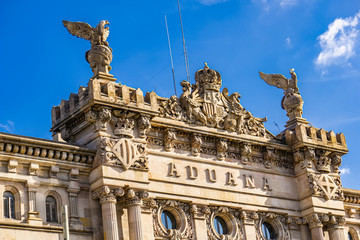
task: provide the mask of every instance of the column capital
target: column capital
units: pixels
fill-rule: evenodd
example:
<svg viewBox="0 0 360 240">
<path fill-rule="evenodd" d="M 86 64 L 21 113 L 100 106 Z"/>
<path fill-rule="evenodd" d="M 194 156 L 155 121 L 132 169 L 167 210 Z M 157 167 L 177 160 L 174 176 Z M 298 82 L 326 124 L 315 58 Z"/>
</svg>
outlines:
<svg viewBox="0 0 360 240">
<path fill-rule="evenodd" d="M 118 187 L 116 188 L 111 188 L 108 186 L 104 186 L 97 190 L 92 192 L 92 197 L 95 201 L 95 199 L 100 199 L 100 204 L 102 204 L 108 202 L 112 202 L 116 203 L 116 198 L 124 195 L 124 191 L 123 189 Z"/>
<path fill-rule="evenodd" d="M 146 199 L 149 197 L 149 193 L 146 191 L 136 191 L 132 189 L 128 189 L 128 190 L 125 196 L 125 205 L 129 206 L 134 205 L 142 205 L 142 199 Z"/>
<path fill-rule="evenodd" d="M 340 228 L 344 227 L 343 226 L 346 222 L 345 218 L 341 216 L 330 215 L 332 216 L 328 217 L 328 222 L 327 220 L 326 226 L 328 230 Z"/>
<path fill-rule="evenodd" d="M 310 229 L 319 227 L 323 227 L 322 221 L 321 220 L 318 214 L 316 213 L 315 213 L 311 215 L 306 217 L 306 221 L 308 222 L 309 226 Z"/>
</svg>

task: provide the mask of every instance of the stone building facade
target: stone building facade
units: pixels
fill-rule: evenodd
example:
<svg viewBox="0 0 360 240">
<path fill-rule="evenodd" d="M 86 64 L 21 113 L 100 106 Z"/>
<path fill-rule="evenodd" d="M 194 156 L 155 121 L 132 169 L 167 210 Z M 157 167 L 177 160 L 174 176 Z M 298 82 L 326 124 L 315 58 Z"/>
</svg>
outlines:
<svg viewBox="0 0 360 240">
<path fill-rule="evenodd" d="M 4 197 L 0 204 L 0 239 L 63 239 L 63 228 L 62 205 L 69 205 L 69 219 L 70 239 L 142 240 L 179 239 L 259 240 L 268 239 L 334 240 L 359 239 L 360 227 L 360 191 L 342 188 L 339 172 L 342 156 L 348 152 L 344 135 L 312 127 L 302 116 L 302 99 L 296 85 L 296 74 L 291 70 L 292 79 L 287 79 L 277 74 L 260 74 L 267 83 L 285 89 L 282 105 L 290 118 L 283 132 L 274 137 L 264 126 L 265 118 L 255 117 L 240 104 L 240 93 L 229 94 L 227 87 L 220 91 L 223 84 L 220 73 L 206 66 L 195 73 L 195 85 L 185 81 L 181 82 L 183 92 L 181 96 L 161 97 L 154 92 L 143 94 L 141 90 L 117 83 L 115 78 L 109 73 L 112 53 L 105 41 L 92 42 L 92 48 L 86 55 L 94 74 L 87 85 L 52 109 L 52 125 L 53 141 L 0 133 L 0 194 Z"/>
</svg>

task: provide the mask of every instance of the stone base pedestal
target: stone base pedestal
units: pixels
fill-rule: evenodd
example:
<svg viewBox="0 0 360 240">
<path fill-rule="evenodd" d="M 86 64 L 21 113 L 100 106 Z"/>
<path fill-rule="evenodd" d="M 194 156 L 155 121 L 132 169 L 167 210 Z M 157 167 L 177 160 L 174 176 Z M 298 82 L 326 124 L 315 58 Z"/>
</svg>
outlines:
<svg viewBox="0 0 360 240">
<path fill-rule="evenodd" d="M 39 213 L 37 212 L 30 212 L 29 210 L 28 215 L 27 223 L 28 223 L 32 225 L 36 225 L 39 226 L 43 225 L 42 219 L 40 218 L 38 218 Z"/>
</svg>

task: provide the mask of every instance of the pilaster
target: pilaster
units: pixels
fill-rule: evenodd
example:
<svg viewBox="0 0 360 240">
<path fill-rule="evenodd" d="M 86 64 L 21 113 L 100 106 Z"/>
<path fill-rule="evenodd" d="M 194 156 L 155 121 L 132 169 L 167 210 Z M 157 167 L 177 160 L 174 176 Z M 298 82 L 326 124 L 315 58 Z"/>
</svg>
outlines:
<svg viewBox="0 0 360 240">
<path fill-rule="evenodd" d="M 38 191 L 39 185 L 34 183 L 29 183 L 29 181 L 27 185 L 28 189 L 28 211 L 27 222 L 30 224 L 38 225 L 42 225 L 42 220 L 43 219 L 39 218 L 39 212 L 37 211 L 36 204 L 36 196 Z"/>
</svg>

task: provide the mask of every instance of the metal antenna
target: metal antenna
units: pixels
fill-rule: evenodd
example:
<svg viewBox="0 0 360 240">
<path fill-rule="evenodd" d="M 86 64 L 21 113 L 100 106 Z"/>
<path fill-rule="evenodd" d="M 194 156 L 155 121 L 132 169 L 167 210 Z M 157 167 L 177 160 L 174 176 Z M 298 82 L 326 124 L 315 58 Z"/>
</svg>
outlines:
<svg viewBox="0 0 360 240">
<path fill-rule="evenodd" d="M 177 0 L 178 4 L 179 15 L 180 19 L 181 29 L 182 33 L 183 47 L 185 61 L 186 73 L 187 77 L 187 81 L 190 82 L 190 78 L 189 67 L 187 51 L 186 47 L 184 34 L 182 21 L 181 14 L 180 5 L 179 0 Z"/>
<path fill-rule="evenodd" d="M 177 95 L 176 86 L 175 76 L 174 71 L 173 59 L 172 54 L 170 41 L 168 27 L 166 15 L 165 16 L 165 21 L 167 34 L 169 49 L 171 64 L 172 68 L 172 72 L 174 85 L 175 95 Z"/>
</svg>

